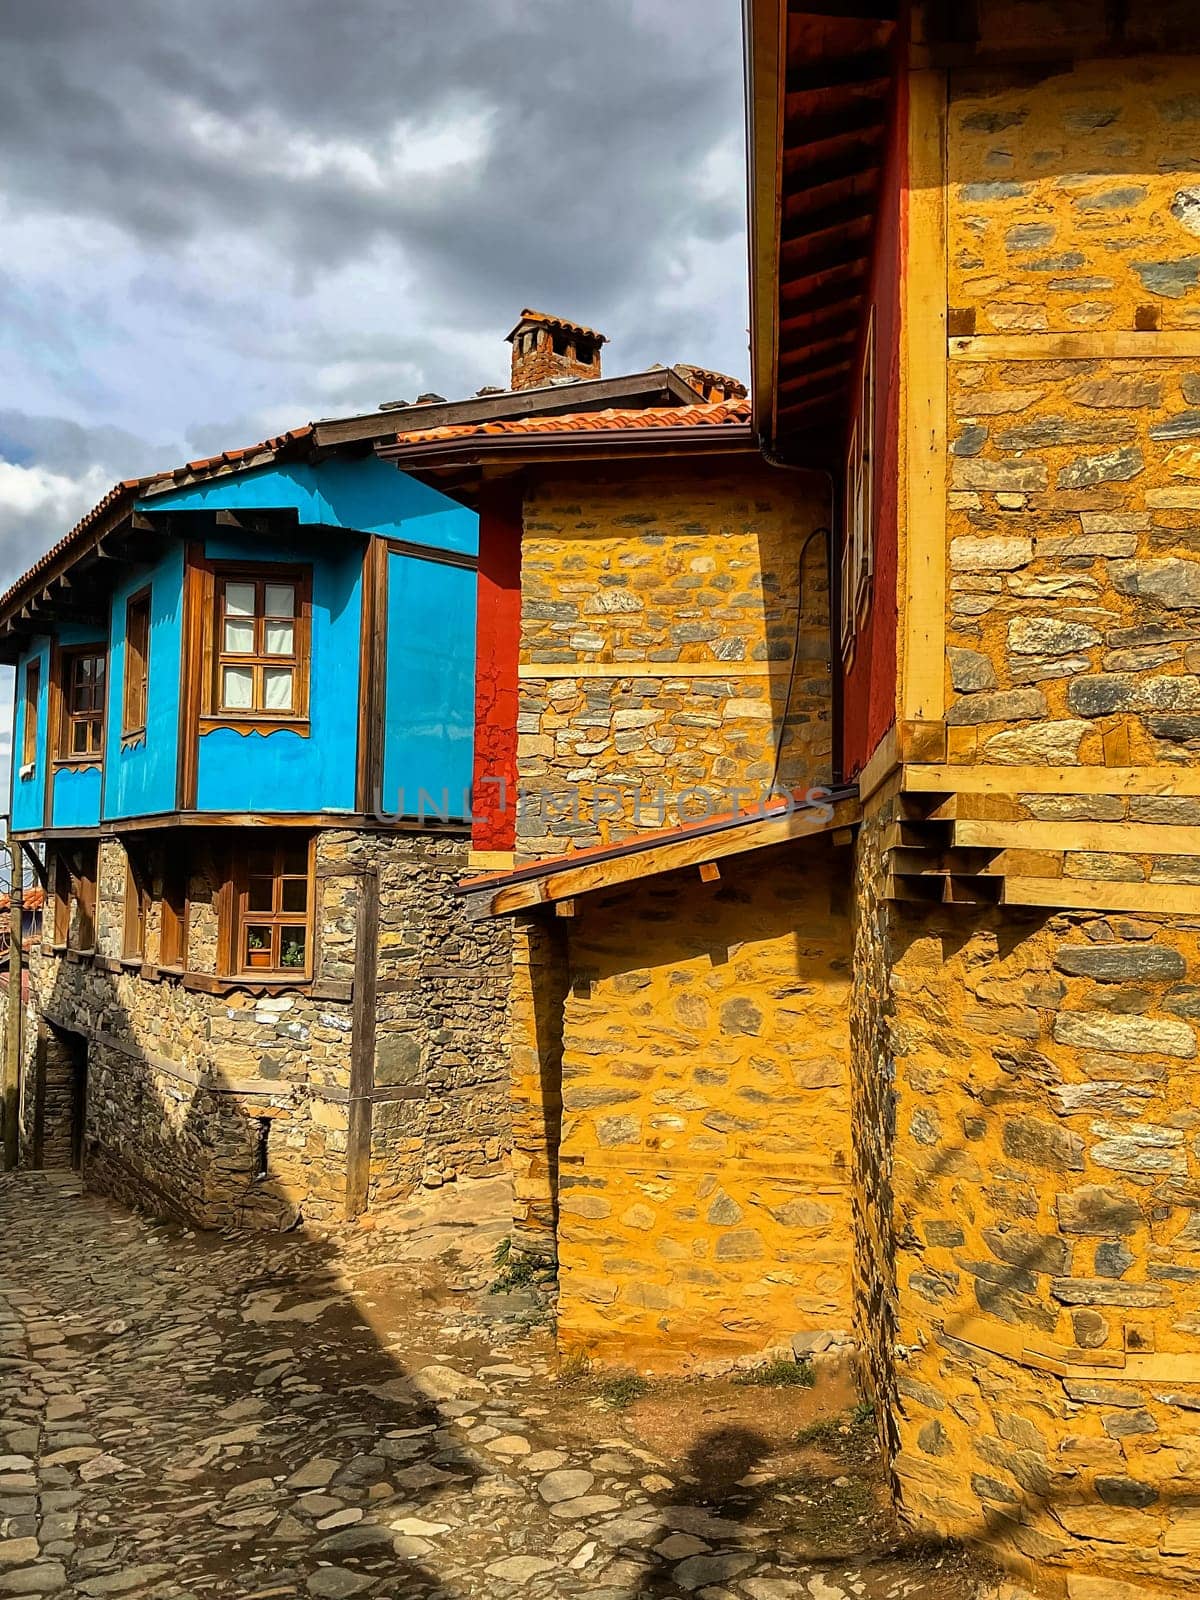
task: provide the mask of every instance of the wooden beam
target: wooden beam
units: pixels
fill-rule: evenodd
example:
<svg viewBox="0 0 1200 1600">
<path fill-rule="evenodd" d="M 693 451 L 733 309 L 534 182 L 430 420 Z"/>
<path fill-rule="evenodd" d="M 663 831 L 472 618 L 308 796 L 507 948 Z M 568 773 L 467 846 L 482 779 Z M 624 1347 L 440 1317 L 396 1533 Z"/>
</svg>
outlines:
<svg viewBox="0 0 1200 1600">
<path fill-rule="evenodd" d="M 581 662 L 521 663 L 518 667 L 518 678 L 524 680 L 639 678 L 702 679 L 749 679 L 788 678 L 792 665 L 789 661 L 769 662 L 619 662 L 579 661 Z M 820 655 L 809 659 L 826 659 L 827 651 Z"/>
<path fill-rule="evenodd" d="M 654 842 L 643 848 L 601 862 L 562 867 L 541 877 L 526 880 L 492 892 L 490 914 L 499 915 L 529 909 L 668 872 L 803 838 L 827 833 L 859 820 L 862 812 L 857 799 L 846 799 L 828 807 L 810 808 L 761 821 L 752 821 L 719 833 L 696 831 L 695 835 Z M 486 885 L 481 885 L 480 894 L 487 894 Z"/>
<path fill-rule="evenodd" d="M 220 528 L 257 536 L 276 534 L 298 525 L 298 512 L 293 508 L 277 508 L 258 510 L 240 508 L 236 509 L 219 509 L 215 514 L 215 523 Z"/>
<path fill-rule="evenodd" d="M 1185 886 L 1140 882 L 1118 882 L 1064 877 L 1060 879 L 1015 878 L 1005 879 L 1001 904 L 1063 909 L 1145 912 L 1172 915 L 1200 916 L 1200 886 Z"/>
<path fill-rule="evenodd" d="M 1025 361 L 1114 359 L 1193 360 L 1200 358 L 1200 332 L 1189 330 L 1148 331 L 1144 332 L 1100 330 L 1083 333 L 1037 333 L 1021 335 L 983 335 L 950 337 L 948 350 L 950 359 L 956 361 Z"/>
<path fill-rule="evenodd" d="M 1066 794 L 1187 795 L 1200 796 L 1200 769 L 1169 766 L 1154 766 L 1113 768 L 1094 766 L 1054 767 L 983 765 L 906 765 L 903 770 L 903 790 L 945 794 L 965 793 L 988 794 Z"/>
<path fill-rule="evenodd" d="M 924 70 L 909 73 L 909 170 L 907 192 L 907 261 L 903 287 L 902 370 L 902 457 L 907 485 L 904 503 L 902 613 L 904 631 L 900 694 L 902 719 L 940 722 L 945 713 L 946 503 L 947 370 L 946 365 L 947 270 L 945 199 L 946 149 L 946 77 L 940 72 Z"/>
<path fill-rule="evenodd" d="M 1124 822 L 1109 823 L 1020 821 L 1004 822 L 957 820 L 951 824 L 954 847 L 961 848 L 1052 850 L 1075 852 L 1200 856 L 1200 827 Z"/>
</svg>

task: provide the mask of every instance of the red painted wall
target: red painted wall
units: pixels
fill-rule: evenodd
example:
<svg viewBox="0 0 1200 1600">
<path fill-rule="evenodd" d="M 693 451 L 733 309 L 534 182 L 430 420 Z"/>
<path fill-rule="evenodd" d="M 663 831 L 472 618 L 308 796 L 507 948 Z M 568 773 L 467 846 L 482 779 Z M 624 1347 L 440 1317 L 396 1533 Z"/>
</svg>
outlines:
<svg viewBox="0 0 1200 1600">
<path fill-rule="evenodd" d="M 519 484 L 484 483 L 480 501 L 479 552 L 477 595 L 474 768 L 472 845 L 476 850 L 507 851 L 514 849 L 516 816 L 518 673 L 520 630 L 520 589 L 522 496 Z"/>
<path fill-rule="evenodd" d="M 899 429 L 901 297 L 905 255 L 907 156 L 907 76 L 903 70 L 897 72 L 871 276 L 871 297 L 876 317 L 876 390 L 874 503 L 876 508 L 875 563 L 870 605 L 859 627 L 854 656 L 842 683 L 842 775 L 849 778 L 858 774 L 896 718 L 898 666 L 897 615 L 898 521 L 900 480 Z M 907 44 L 901 39 L 898 48 L 904 53 Z"/>
</svg>

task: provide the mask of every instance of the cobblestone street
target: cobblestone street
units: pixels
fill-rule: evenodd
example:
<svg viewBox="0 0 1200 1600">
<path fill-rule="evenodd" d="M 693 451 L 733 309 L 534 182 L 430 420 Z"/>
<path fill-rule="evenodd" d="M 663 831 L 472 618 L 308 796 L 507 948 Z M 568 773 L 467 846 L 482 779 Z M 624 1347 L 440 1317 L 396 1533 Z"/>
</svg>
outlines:
<svg viewBox="0 0 1200 1600">
<path fill-rule="evenodd" d="M 739 1411 L 769 1413 L 779 1396 L 721 1386 L 722 1427 L 693 1440 L 681 1458 L 646 1441 L 695 1407 L 707 1384 L 617 1411 L 584 1380 L 576 1389 L 559 1382 L 548 1335 L 525 1314 L 533 1299 L 520 1291 L 488 1296 L 494 1249 L 506 1230 L 497 1185 L 458 1186 L 366 1229 L 341 1230 L 324 1238 L 199 1236 L 80 1193 L 77 1183 L 38 1172 L 0 1178 L 0 1595 L 323 1597 L 593 1596 L 601 1600 L 698 1593 L 706 1600 L 902 1600 L 964 1600 L 980 1591 L 966 1566 L 954 1555 L 895 1555 L 876 1504 L 878 1472 L 821 1458 L 804 1473 L 782 1472 Z"/>
</svg>

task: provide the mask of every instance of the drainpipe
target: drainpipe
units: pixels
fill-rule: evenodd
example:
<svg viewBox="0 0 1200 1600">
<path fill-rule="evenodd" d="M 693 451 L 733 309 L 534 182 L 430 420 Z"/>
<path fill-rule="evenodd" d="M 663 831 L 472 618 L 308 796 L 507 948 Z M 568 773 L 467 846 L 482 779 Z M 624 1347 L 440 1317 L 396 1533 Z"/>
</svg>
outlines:
<svg viewBox="0 0 1200 1600">
<path fill-rule="evenodd" d="M 9 845 L 11 865 L 9 982 L 6 1045 L 3 1078 L 3 1166 L 6 1171 L 17 1167 L 19 1150 L 18 1133 L 18 1115 L 21 1071 L 23 1006 L 22 999 L 22 929 L 23 907 L 22 884 L 22 862 L 19 846 L 15 851 Z"/>
<path fill-rule="evenodd" d="M 827 574 L 829 597 L 829 633 L 832 731 L 831 766 L 832 786 L 836 789 L 842 784 L 842 702 L 840 616 L 840 561 L 836 559 L 837 546 L 831 530 L 837 526 L 836 480 L 832 471 L 792 462 L 779 455 L 760 435 L 759 446 L 763 460 L 774 470 L 803 473 L 809 476 L 825 477 L 829 484 L 829 527 L 817 529 L 806 539 L 801 551 L 800 568 L 809 542 L 819 531 L 826 534 Z M 802 618 L 797 616 L 797 647 Z"/>
</svg>

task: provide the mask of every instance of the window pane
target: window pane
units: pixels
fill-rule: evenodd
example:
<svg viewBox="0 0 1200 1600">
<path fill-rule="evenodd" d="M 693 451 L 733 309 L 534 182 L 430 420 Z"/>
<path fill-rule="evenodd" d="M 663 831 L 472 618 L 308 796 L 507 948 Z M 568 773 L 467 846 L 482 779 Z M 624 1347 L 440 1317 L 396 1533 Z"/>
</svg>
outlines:
<svg viewBox="0 0 1200 1600">
<path fill-rule="evenodd" d="M 294 654 L 294 624 L 289 621 L 268 621 L 265 626 L 265 655 L 290 656 Z"/>
<path fill-rule="evenodd" d="M 87 754 L 89 750 L 90 732 L 90 723 L 85 720 L 79 720 L 72 723 L 71 728 L 72 739 L 70 748 L 72 754 L 78 755 Z"/>
<path fill-rule="evenodd" d="M 266 583 L 265 588 L 265 601 L 264 612 L 267 617 L 290 618 L 295 615 L 295 591 L 293 585 Z"/>
<path fill-rule="evenodd" d="M 280 929 L 281 939 L 281 967 L 287 969 L 295 968 L 301 969 L 305 966 L 306 952 L 306 930 L 301 927 L 286 926 Z"/>
<path fill-rule="evenodd" d="M 249 912 L 273 912 L 273 894 L 274 880 L 270 877 L 256 877 L 249 877 L 247 884 L 246 907 Z"/>
<path fill-rule="evenodd" d="M 263 672 L 265 708 L 271 710 L 290 711 L 293 706 L 293 690 L 292 686 L 293 674 L 291 669 L 265 668 Z"/>
<path fill-rule="evenodd" d="M 246 925 L 243 931 L 242 951 L 244 965 L 248 967 L 259 966 L 271 967 L 274 961 L 272 942 L 273 929 L 268 925 Z"/>
<path fill-rule="evenodd" d="M 253 705 L 253 671 L 247 667 L 225 667 L 222 672 L 222 704 L 224 708 L 234 710 L 250 710 Z"/>
<path fill-rule="evenodd" d="M 302 841 L 282 847 L 280 872 L 284 875 L 307 877 L 308 871 L 308 845 Z"/>
<path fill-rule="evenodd" d="M 228 582 L 225 586 L 225 613 L 229 616 L 253 617 L 255 613 L 255 587 L 254 583 L 236 582 Z"/>
<path fill-rule="evenodd" d="M 224 625 L 224 652 L 228 654 L 252 654 L 254 650 L 254 621 L 227 618 Z"/>
<path fill-rule="evenodd" d="M 303 878 L 288 878 L 283 880 L 281 887 L 281 911 L 302 914 L 307 910 L 307 880 Z"/>
<path fill-rule="evenodd" d="M 270 849 L 260 847 L 248 851 L 246 858 L 248 875 L 273 877 L 275 872 L 274 859 L 274 852 Z"/>
<path fill-rule="evenodd" d="M 101 746 L 101 722 L 93 717 L 86 725 L 88 730 L 88 747 L 89 753 L 99 753 Z"/>
</svg>

